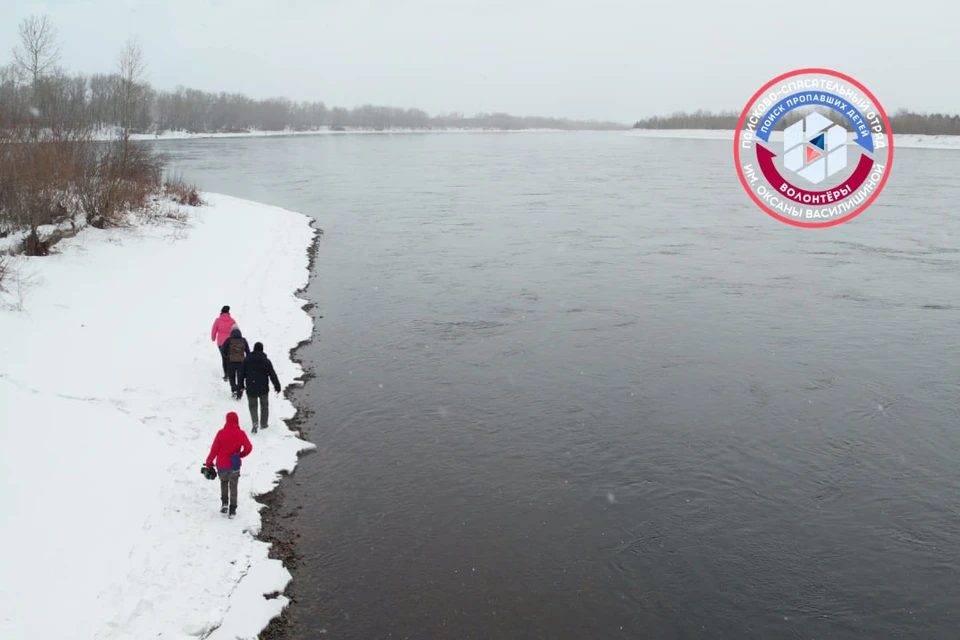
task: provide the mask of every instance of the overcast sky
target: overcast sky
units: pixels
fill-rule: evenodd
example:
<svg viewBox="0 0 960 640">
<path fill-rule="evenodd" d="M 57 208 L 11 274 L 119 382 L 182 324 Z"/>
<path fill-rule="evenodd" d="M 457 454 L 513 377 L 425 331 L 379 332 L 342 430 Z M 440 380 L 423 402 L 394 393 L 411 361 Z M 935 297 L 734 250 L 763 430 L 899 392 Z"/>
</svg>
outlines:
<svg viewBox="0 0 960 640">
<path fill-rule="evenodd" d="M 827 66 L 853 76 L 865 84 L 889 112 L 901 106 L 923 111 L 960 112 L 960 0 L 931 0 L 812 3 L 731 2 L 700 0 L 399 0 L 51 0 L 46 2 L 1 0 L 0 64 L 9 62 L 19 20 L 36 12 L 52 16 L 63 44 L 62 64 L 71 71 L 93 72 L 113 70 L 117 52 L 130 34 L 139 36 L 149 63 L 148 78 L 156 88 L 167 89 L 181 85 L 211 91 L 241 92 L 256 98 L 284 95 L 295 100 L 324 100 L 328 106 L 354 106 L 366 103 L 422 108 L 431 113 L 492 111 L 630 122 L 644 116 L 681 109 L 741 109 L 757 88 L 780 73 L 802 66 Z"/>
</svg>

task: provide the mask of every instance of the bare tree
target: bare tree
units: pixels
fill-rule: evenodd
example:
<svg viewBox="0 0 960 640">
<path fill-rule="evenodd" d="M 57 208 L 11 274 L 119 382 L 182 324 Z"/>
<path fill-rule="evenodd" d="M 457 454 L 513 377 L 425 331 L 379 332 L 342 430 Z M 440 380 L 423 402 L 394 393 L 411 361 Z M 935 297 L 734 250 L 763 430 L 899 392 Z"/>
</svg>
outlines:
<svg viewBox="0 0 960 640">
<path fill-rule="evenodd" d="M 141 84 L 146 68 L 146 64 L 141 45 L 136 37 L 130 37 L 118 57 L 118 73 L 120 78 L 119 95 L 120 116 L 124 139 L 128 138 L 140 98 Z"/>
<path fill-rule="evenodd" d="M 60 46 L 57 40 L 57 32 L 49 17 L 45 14 L 39 17 L 33 16 L 22 21 L 19 26 L 20 46 L 13 49 L 14 64 L 22 78 L 31 82 L 35 93 L 40 80 L 55 68 L 60 58 Z"/>
</svg>

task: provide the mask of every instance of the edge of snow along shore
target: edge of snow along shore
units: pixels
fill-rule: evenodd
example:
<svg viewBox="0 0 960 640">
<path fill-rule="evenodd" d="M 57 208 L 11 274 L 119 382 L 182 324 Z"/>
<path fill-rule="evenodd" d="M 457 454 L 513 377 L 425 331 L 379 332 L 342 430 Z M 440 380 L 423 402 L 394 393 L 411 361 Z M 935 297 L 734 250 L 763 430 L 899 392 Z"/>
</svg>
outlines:
<svg viewBox="0 0 960 640">
<path fill-rule="evenodd" d="M 186 228 L 161 224 L 106 230 L 88 228 L 56 245 L 56 255 L 16 259 L 16 280 L 9 284 L 0 320 L 0 398 L 5 414 L 0 452 L 0 477 L 10 499 L 0 540 L 0 636 L 21 638 L 80 637 L 108 640 L 153 637 L 223 639 L 255 636 L 289 604 L 282 594 L 292 577 L 281 560 L 268 558 L 269 544 L 258 539 L 265 505 L 253 499 L 275 490 L 284 473 L 295 469 L 300 452 L 315 447 L 286 425 L 298 412 L 285 395 L 270 394 L 270 428 L 251 435 L 247 401 L 232 399 L 209 328 L 225 304 L 251 345 L 262 341 L 284 389 L 303 384 L 303 370 L 290 351 L 312 338 L 314 325 L 301 295 L 310 280 L 310 255 L 321 233 L 307 215 L 218 194 L 204 193 L 205 206 L 189 209 Z M 242 467 L 237 518 L 231 520 L 220 514 L 219 482 L 209 482 L 199 474 L 213 439 L 229 411 L 236 411 L 254 446 Z"/>
</svg>

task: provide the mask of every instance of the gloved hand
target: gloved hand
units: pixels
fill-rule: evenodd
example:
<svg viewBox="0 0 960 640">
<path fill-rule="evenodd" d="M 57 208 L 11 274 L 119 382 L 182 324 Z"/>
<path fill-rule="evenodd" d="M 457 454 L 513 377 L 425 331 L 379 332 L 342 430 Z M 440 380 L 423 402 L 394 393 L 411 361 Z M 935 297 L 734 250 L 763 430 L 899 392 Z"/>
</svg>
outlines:
<svg viewBox="0 0 960 640">
<path fill-rule="evenodd" d="M 280 387 L 279 386 L 275 386 L 274 388 L 276 393 L 279 395 L 281 391 Z"/>
</svg>

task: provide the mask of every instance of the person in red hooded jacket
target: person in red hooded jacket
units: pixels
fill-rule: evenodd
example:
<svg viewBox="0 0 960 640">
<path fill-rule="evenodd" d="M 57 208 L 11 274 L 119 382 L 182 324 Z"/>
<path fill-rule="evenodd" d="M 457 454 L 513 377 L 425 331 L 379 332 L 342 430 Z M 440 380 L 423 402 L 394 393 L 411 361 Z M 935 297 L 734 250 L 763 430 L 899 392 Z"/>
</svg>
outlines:
<svg viewBox="0 0 960 640">
<path fill-rule="evenodd" d="M 221 485 L 221 513 L 228 513 L 232 519 L 236 515 L 237 503 L 238 483 L 241 465 L 241 460 L 250 454 L 253 448 L 247 435 L 240 427 L 237 413 L 230 412 L 226 414 L 226 421 L 224 427 L 217 432 L 205 463 L 205 467 L 212 468 L 216 463 L 216 469 Z"/>
</svg>

